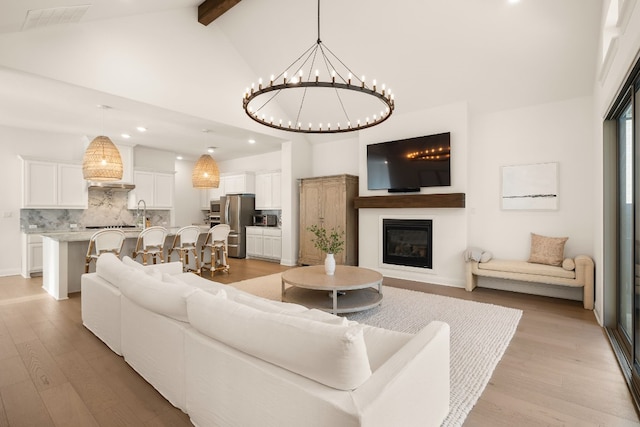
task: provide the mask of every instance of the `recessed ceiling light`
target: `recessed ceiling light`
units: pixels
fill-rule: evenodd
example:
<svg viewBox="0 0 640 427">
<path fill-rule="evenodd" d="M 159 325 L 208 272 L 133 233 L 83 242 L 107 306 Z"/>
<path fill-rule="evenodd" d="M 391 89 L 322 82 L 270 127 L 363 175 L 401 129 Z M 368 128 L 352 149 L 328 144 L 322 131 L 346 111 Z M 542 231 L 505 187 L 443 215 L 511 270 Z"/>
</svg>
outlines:
<svg viewBox="0 0 640 427">
<path fill-rule="evenodd" d="M 182 160 L 184 158 L 180 155 L 179 155 L 175 158 L 178 160 Z"/>
<path fill-rule="evenodd" d="M 209 147 L 208 146 L 207 151 L 210 153 L 214 153 L 216 147 Z"/>
<path fill-rule="evenodd" d="M 136 129 L 140 132 L 145 132 L 148 130 L 145 127 L 139 126 Z"/>
<path fill-rule="evenodd" d="M 122 135 L 121 133 L 121 137 L 127 139 L 131 137 L 129 134 L 127 134 L 123 133 Z"/>
<path fill-rule="evenodd" d="M 251 144 L 254 144 L 256 141 L 254 139 L 250 139 L 247 141 Z"/>
<path fill-rule="evenodd" d="M 507 1 L 511 4 L 514 4 L 519 3 L 520 0 L 509 0 Z"/>
</svg>

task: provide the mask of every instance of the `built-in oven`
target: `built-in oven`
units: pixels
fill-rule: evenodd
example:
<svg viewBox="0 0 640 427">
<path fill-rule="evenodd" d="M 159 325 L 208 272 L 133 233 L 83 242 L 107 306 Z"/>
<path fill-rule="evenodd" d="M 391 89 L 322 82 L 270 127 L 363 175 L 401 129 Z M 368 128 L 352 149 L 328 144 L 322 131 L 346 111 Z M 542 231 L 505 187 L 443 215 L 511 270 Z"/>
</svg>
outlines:
<svg viewBox="0 0 640 427">
<path fill-rule="evenodd" d="M 210 202 L 210 207 L 209 218 L 210 226 L 212 227 L 221 223 L 221 204 L 220 200 L 214 200 Z"/>
</svg>

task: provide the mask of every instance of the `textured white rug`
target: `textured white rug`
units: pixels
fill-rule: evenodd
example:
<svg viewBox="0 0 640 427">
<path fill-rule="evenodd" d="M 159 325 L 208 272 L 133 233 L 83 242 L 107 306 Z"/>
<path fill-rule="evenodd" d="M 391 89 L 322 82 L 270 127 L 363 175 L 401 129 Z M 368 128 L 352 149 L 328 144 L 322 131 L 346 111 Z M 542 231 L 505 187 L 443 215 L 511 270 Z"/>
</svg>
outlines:
<svg viewBox="0 0 640 427">
<path fill-rule="evenodd" d="M 398 331 L 415 333 L 433 320 L 440 320 L 449 324 L 451 330 L 450 345 L 451 368 L 450 412 L 442 426 L 460 426 L 479 398 L 514 334 L 522 314 L 521 310 L 430 294 L 383 286 L 384 298 L 380 306 L 366 311 L 347 315 L 348 319 L 375 326 Z M 243 290 L 269 299 L 280 300 L 280 273 L 234 283 L 233 285 Z"/>
</svg>

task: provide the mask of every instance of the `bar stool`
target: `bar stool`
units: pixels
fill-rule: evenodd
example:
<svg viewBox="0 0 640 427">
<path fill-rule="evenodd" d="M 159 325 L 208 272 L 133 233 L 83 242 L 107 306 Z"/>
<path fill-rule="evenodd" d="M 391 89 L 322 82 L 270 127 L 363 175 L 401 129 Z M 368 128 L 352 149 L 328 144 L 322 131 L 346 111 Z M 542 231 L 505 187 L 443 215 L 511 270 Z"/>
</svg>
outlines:
<svg viewBox="0 0 640 427">
<path fill-rule="evenodd" d="M 159 226 L 155 226 L 144 229 L 138 236 L 135 249 L 132 254 L 132 258 L 135 260 L 139 254 L 142 256 L 142 261 L 143 265 L 147 265 L 147 256 L 151 256 L 154 265 L 159 257 L 160 263 L 164 263 L 163 251 L 164 249 L 164 242 L 168 232 L 166 228 Z"/>
<path fill-rule="evenodd" d="M 201 276 L 203 268 L 209 269 L 211 277 L 213 277 L 215 271 L 223 271 L 229 273 L 230 266 L 227 263 L 227 252 L 226 248 L 227 244 L 227 240 L 230 230 L 230 226 L 226 224 L 218 224 L 210 229 L 208 233 L 205 241 L 201 249 Z M 209 248 L 211 254 L 209 263 L 207 263 L 204 256 L 206 248 Z"/>
<path fill-rule="evenodd" d="M 89 273 L 90 264 L 92 260 L 95 261 L 103 253 L 110 252 L 119 257 L 125 240 L 125 235 L 123 231 L 116 229 L 104 229 L 96 232 L 91 236 L 85 260 L 85 273 Z"/>
<path fill-rule="evenodd" d="M 196 249 L 197 240 L 200 234 L 200 226 L 185 226 L 177 231 L 171 247 L 168 252 L 168 261 L 171 262 L 171 257 L 174 251 L 178 251 L 180 261 L 183 265 L 183 271 L 189 271 L 189 253 L 193 251 L 193 256 L 195 261 L 196 273 L 200 274 L 200 267 Z"/>
</svg>

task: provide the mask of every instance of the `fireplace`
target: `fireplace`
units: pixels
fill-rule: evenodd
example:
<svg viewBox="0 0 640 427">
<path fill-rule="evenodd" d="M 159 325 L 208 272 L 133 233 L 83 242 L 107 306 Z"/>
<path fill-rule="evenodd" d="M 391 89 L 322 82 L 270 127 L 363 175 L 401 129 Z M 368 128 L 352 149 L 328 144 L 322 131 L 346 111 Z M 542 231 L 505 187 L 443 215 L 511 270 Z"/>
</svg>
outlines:
<svg viewBox="0 0 640 427">
<path fill-rule="evenodd" d="M 404 266 L 432 269 L 432 220 L 424 219 L 383 219 L 383 263 Z"/>
</svg>

